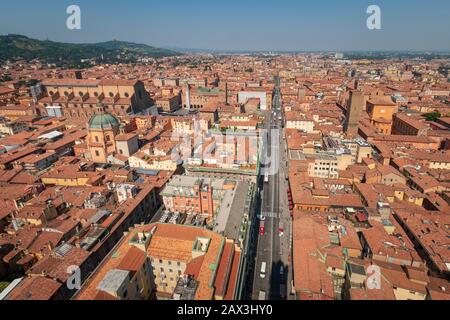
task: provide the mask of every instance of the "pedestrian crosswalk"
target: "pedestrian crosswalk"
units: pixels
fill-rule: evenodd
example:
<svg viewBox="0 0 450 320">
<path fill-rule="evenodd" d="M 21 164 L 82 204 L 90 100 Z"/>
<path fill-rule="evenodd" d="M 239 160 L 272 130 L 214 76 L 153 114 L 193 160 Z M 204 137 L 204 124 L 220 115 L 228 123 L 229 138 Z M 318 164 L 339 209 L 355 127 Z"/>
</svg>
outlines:
<svg viewBox="0 0 450 320">
<path fill-rule="evenodd" d="M 269 218 L 278 218 L 278 212 L 262 212 L 262 216 Z"/>
</svg>

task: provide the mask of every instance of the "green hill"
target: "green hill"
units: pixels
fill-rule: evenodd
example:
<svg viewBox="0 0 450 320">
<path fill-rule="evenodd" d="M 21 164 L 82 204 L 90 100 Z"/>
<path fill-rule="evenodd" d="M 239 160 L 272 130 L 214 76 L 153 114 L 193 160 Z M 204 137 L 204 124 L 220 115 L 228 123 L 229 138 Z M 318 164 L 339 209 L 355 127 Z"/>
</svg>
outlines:
<svg viewBox="0 0 450 320">
<path fill-rule="evenodd" d="M 128 42 L 113 40 L 113 41 L 98 43 L 94 44 L 97 46 L 109 50 L 118 50 L 122 51 L 124 50 L 135 53 L 140 54 L 144 56 L 156 57 L 163 56 L 173 56 L 179 54 L 175 52 L 167 49 L 153 47 L 143 44 L 139 44 Z"/>
<path fill-rule="evenodd" d="M 134 62 L 137 58 L 152 57 L 161 57 L 178 55 L 178 53 L 170 50 L 152 47 L 147 45 L 120 41 L 114 41 L 92 44 L 77 44 L 38 40 L 29 38 L 21 35 L 8 35 L 4 36 L 0 36 L 0 60 L 13 60 L 21 58 L 29 61 L 35 59 L 40 59 L 47 63 L 53 63 L 59 65 L 82 65 L 82 60 L 89 60 L 94 59 L 99 62 L 107 63 L 128 62 Z"/>
</svg>

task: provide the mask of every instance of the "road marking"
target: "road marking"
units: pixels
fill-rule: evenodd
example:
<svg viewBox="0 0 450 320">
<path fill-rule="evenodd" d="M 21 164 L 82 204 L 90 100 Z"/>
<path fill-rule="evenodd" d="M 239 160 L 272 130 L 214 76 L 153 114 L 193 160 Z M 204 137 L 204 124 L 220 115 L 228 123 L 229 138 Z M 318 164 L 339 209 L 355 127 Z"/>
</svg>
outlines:
<svg viewBox="0 0 450 320">
<path fill-rule="evenodd" d="M 278 212 L 271 212 L 263 211 L 262 214 L 263 217 L 272 218 L 278 218 Z"/>
</svg>

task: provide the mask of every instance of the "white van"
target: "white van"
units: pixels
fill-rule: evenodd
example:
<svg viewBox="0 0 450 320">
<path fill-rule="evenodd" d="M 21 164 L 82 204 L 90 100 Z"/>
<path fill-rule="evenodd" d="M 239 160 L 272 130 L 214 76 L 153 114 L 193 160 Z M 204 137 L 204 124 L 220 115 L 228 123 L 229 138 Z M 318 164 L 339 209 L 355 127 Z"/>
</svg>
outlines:
<svg viewBox="0 0 450 320">
<path fill-rule="evenodd" d="M 266 276 L 266 266 L 267 266 L 266 262 L 263 262 L 261 266 L 261 270 L 260 277 L 264 279 Z"/>
</svg>

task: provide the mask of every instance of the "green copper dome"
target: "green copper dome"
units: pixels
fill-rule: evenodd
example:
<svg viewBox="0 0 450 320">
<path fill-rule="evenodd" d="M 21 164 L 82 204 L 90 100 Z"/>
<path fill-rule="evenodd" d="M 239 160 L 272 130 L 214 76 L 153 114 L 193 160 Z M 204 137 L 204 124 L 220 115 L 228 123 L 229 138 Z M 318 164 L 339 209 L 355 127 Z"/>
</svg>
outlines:
<svg viewBox="0 0 450 320">
<path fill-rule="evenodd" d="M 98 114 L 92 117 L 89 122 L 89 129 L 103 129 L 101 130 L 111 129 L 117 127 L 119 127 L 120 124 L 117 118 L 108 113 L 101 113 L 103 114 Z"/>
</svg>

